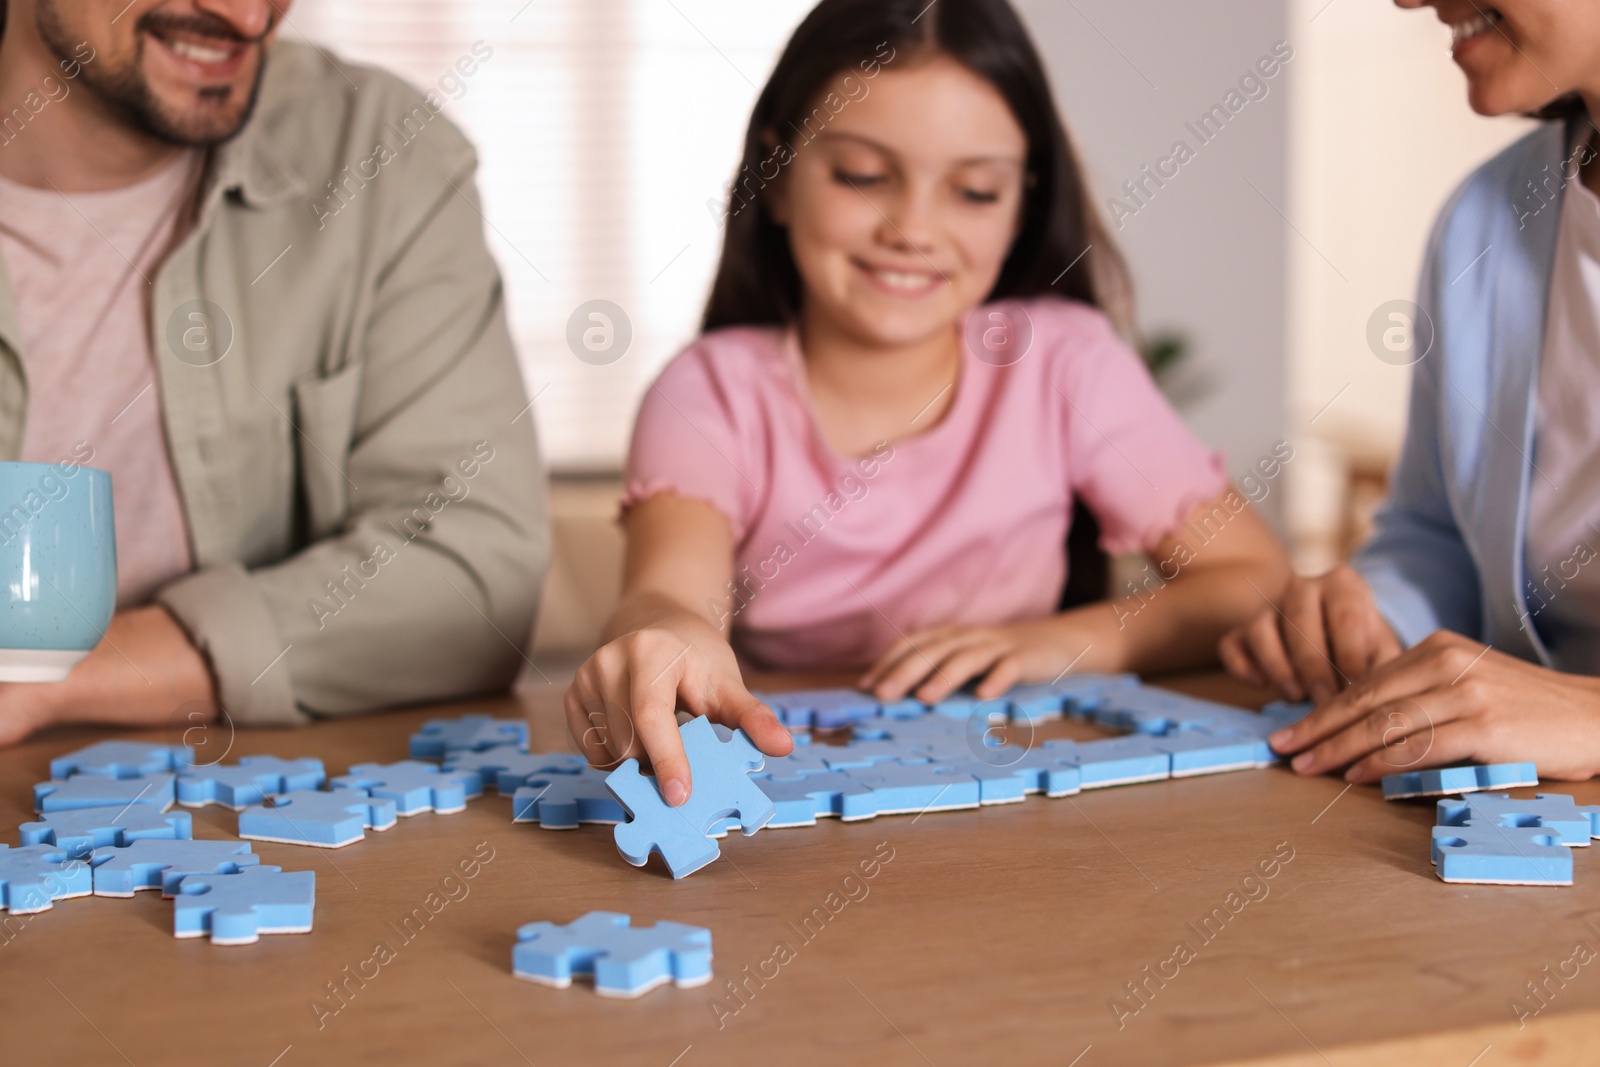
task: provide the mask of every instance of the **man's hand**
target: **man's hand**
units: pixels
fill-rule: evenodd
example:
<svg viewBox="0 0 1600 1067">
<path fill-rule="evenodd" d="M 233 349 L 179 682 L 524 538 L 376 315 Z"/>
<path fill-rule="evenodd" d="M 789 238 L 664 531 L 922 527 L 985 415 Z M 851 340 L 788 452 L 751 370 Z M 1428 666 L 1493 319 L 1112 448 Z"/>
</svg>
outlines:
<svg viewBox="0 0 1600 1067">
<path fill-rule="evenodd" d="M 1365 580 L 1349 566 L 1341 566 L 1317 578 L 1293 578 L 1282 599 L 1282 609 L 1268 609 L 1224 636 L 1218 650 L 1224 665 L 1235 677 L 1258 687 L 1275 688 L 1291 701 L 1310 700 L 1320 705 L 1401 654 L 1401 643 L 1379 612 Z"/>
<path fill-rule="evenodd" d="M 57 723 L 90 723 L 137 726 L 165 725 L 179 708 L 185 708 L 185 722 L 193 725 L 197 713 L 209 720 L 217 715 L 216 688 L 206 661 L 171 615 L 158 605 L 117 612 L 96 648 L 75 666 L 67 679 L 57 683 L 0 683 L 0 745 L 13 745 L 41 728 Z"/>
<path fill-rule="evenodd" d="M 1461 762 L 1534 762 L 1541 778 L 1584 780 L 1600 772 L 1600 679 L 1557 672 L 1493 650 L 1461 635 L 1440 630 L 1269 740 L 1279 753 L 1298 753 L 1291 766 L 1308 776 L 1348 766 L 1345 777 L 1352 782 L 1372 782 L 1388 774 Z"/>
</svg>

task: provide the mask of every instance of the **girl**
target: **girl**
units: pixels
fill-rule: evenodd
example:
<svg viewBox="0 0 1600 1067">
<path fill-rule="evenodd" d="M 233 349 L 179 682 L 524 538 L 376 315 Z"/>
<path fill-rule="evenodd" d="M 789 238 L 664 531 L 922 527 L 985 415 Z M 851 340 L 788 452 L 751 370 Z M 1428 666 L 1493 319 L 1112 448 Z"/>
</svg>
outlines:
<svg viewBox="0 0 1600 1067">
<path fill-rule="evenodd" d="M 1041 61 L 1006 0 L 824 0 L 798 28 L 755 106 L 727 209 L 725 246 L 699 339 L 669 365 L 645 397 L 634 432 L 624 507 L 628 546 L 624 594 L 606 629 L 609 641 L 581 667 L 565 701 L 572 733 L 596 766 L 637 755 L 652 762 L 668 802 L 681 803 L 691 785 L 673 714 L 678 706 L 745 731 L 769 755 L 788 753 L 790 736 L 741 682 L 740 660 L 763 669 L 865 668 L 859 683 L 887 701 L 909 693 L 934 703 L 975 677 L 980 697 L 1077 670 L 1165 669 L 1207 661 L 1223 631 L 1279 592 L 1288 568 L 1276 541 L 1163 399 L 1109 317 L 1129 328 L 1126 272 L 1089 206 L 1082 173 L 1056 113 Z M 1092 508 L 1109 551 L 1146 550 L 1154 559 L 1135 597 L 1052 615 L 1064 578 L 1064 537 L 1075 496 Z"/>
<path fill-rule="evenodd" d="M 1320 705 L 1307 719 L 1271 739 L 1303 774 L 1344 768 L 1349 781 L 1372 781 L 1400 769 L 1457 762 L 1533 761 L 1544 778 L 1586 779 L 1600 772 L 1600 516 L 1600 423 L 1593 412 L 1600 393 L 1600 167 L 1594 119 L 1600 106 L 1600 5 L 1581 0 L 1395 0 L 1400 8 L 1432 7 L 1451 32 L 1453 58 L 1466 75 L 1469 104 L 1481 115 L 1524 113 L 1549 120 L 1472 174 L 1441 211 L 1425 259 L 1419 303 L 1434 331 L 1433 349 L 1415 366 L 1405 443 L 1375 535 L 1350 566 L 1292 585 L 1282 605 L 1226 636 L 1221 653 L 1234 674 Z"/>
</svg>

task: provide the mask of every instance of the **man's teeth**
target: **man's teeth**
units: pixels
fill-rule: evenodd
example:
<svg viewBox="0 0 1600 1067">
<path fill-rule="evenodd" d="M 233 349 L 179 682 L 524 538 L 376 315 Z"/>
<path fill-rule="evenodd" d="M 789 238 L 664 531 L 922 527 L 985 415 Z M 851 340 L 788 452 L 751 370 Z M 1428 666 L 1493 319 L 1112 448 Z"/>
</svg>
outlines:
<svg viewBox="0 0 1600 1067">
<path fill-rule="evenodd" d="M 1491 10 L 1474 16 L 1464 21 L 1451 24 L 1452 40 L 1452 47 L 1456 47 L 1473 38 L 1492 29 L 1501 19 L 1499 12 Z"/>
<path fill-rule="evenodd" d="M 220 63 L 232 58 L 234 51 L 229 48 L 210 47 L 189 41 L 167 39 L 163 42 L 176 53 L 187 58 L 204 63 Z"/>
</svg>

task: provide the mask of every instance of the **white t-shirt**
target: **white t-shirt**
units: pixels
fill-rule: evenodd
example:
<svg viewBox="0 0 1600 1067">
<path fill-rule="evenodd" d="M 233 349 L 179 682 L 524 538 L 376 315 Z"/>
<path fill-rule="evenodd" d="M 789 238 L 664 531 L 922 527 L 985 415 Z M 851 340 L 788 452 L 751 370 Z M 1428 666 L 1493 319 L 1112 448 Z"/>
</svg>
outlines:
<svg viewBox="0 0 1600 1067">
<path fill-rule="evenodd" d="M 0 177 L 0 251 L 16 305 L 29 395 L 20 460 L 52 463 L 77 455 L 80 441 L 94 450 L 86 465 L 111 472 L 118 562 L 118 606 L 145 603 L 160 587 L 193 569 L 185 522 L 165 440 L 159 391 L 155 382 L 149 322 L 150 286 L 194 174 L 195 156 L 190 151 L 159 172 L 131 186 L 102 192 L 70 194 L 24 186 Z"/>
<path fill-rule="evenodd" d="M 1529 620 L 1546 643 L 1559 670 L 1600 676 L 1600 199 L 1579 180 L 1566 185 L 1553 266 L 1538 387 L 1538 404 L 1526 550 L 1528 587 L 1525 591 Z"/>
</svg>

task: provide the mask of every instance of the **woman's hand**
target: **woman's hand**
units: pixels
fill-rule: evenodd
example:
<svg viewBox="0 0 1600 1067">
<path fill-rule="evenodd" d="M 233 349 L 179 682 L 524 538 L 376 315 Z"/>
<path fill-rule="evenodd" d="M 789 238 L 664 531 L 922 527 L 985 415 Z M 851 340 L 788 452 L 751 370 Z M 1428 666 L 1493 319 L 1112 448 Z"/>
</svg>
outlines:
<svg viewBox="0 0 1600 1067">
<path fill-rule="evenodd" d="M 676 714 L 679 706 L 730 728 L 743 729 L 759 749 L 771 756 L 788 755 L 794 740 L 772 712 L 746 689 L 733 651 L 721 634 L 703 618 L 682 611 L 667 613 L 651 624 L 621 635 L 601 647 L 580 667 L 564 701 L 570 732 L 590 764 L 608 769 L 631 757 L 656 773 L 661 792 L 669 804 L 678 805 L 688 799 L 692 788 L 691 772 L 678 729 Z"/>
<path fill-rule="evenodd" d="M 857 682 L 883 701 L 897 700 L 912 692 L 923 703 L 935 704 L 975 677 L 983 676 L 975 692 L 980 699 L 996 698 L 1018 683 L 1051 681 L 1067 671 L 1085 651 L 1086 641 L 1075 639 L 1063 616 L 1037 621 L 989 626 L 946 626 L 901 637 Z"/>
<path fill-rule="evenodd" d="M 1254 686 L 1275 688 L 1291 701 L 1308 700 L 1320 705 L 1401 654 L 1400 642 L 1380 613 L 1364 579 L 1349 566 L 1341 566 L 1317 578 L 1293 578 L 1281 599 L 1282 609 L 1269 608 L 1224 636 L 1217 649 L 1225 667 L 1236 677 Z"/>
<path fill-rule="evenodd" d="M 1600 680 L 1557 672 L 1493 650 L 1461 635 L 1440 630 L 1269 740 L 1277 752 L 1298 753 L 1291 766 L 1309 776 L 1349 765 L 1344 777 L 1353 782 L 1372 782 L 1388 774 L 1460 762 L 1534 762 L 1541 778 L 1582 781 L 1600 772 Z"/>
</svg>

